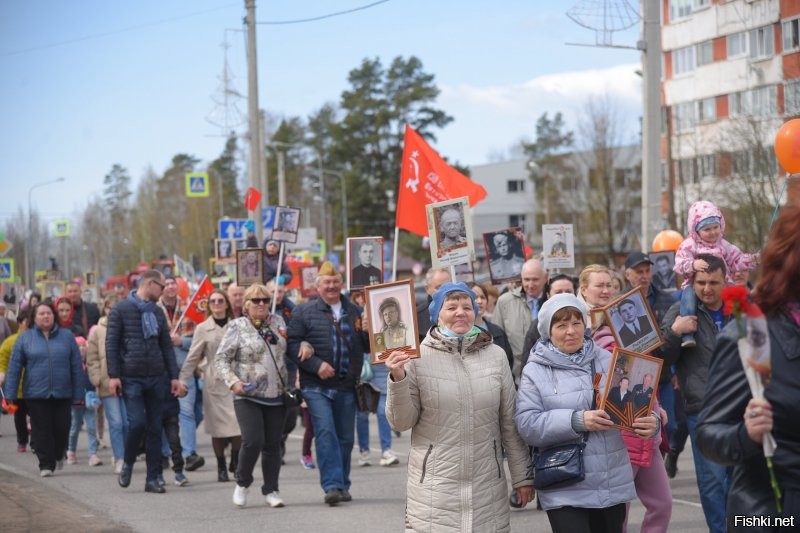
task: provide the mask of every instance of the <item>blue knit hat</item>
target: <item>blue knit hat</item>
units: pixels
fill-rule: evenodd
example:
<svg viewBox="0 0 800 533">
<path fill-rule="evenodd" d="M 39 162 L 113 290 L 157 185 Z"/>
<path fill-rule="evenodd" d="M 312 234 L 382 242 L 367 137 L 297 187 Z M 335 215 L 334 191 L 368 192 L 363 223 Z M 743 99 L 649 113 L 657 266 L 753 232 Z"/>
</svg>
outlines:
<svg viewBox="0 0 800 533">
<path fill-rule="evenodd" d="M 462 292 L 469 296 L 476 318 L 478 314 L 478 308 L 475 299 L 475 295 L 471 289 L 463 282 L 450 282 L 442 285 L 439 288 L 433 295 L 432 300 L 428 307 L 431 321 L 434 325 L 438 323 L 438 317 L 443 304 L 448 294 L 456 292 Z"/>
<path fill-rule="evenodd" d="M 721 224 L 721 218 L 716 216 L 712 216 L 704 219 L 697 223 L 695 230 L 698 231 L 704 227 L 713 224 Z"/>
</svg>

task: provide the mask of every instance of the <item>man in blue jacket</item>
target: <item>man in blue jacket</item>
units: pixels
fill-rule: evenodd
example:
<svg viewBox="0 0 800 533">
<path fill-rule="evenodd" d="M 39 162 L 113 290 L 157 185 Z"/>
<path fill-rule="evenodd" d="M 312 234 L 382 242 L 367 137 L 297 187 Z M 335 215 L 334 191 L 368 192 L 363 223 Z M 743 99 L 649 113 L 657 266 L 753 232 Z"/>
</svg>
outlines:
<svg viewBox="0 0 800 533">
<path fill-rule="evenodd" d="M 146 458 L 147 472 L 145 491 L 153 493 L 165 493 L 164 487 L 157 482 L 162 473 L 161 452 L 162 413 L 165 392 L 162 381 L 166 374 L 170 379 L 171 393 L 176 397 L 184 393 L 178 378 L 178 369 L 165 314 L 155 305 L 164 288 L 165 281 L 163 276 L 158 270 L 148 270 L 142 274 L 137 290 L 130 293 L 127 298 L 118 302 L 109 312 L 106 342 L 109 388 L 112 394 L 122 394 L 128 414 L 129 428 L 125 444 L 124 464 L 118 480 L 121 487 L 128 487 L 131 481 L 132 470 L 142 438 L 146 434 Z"/>
<path fill-rule="evenodd" d="M 342 278 L 329 261 L 320 267 L 316 282 L 319 298 L 296 307 L 288 326 L 287 353 L 299 366 L 301 388 L 311 416 L 315 434 L 315 443 L 322 487 L 325 492 L 324 502 L 331 506 L 352 500 L 349 490 L 350 480 L 351 455 L 354 443 L 354 427 L 356 407 L 355 387 L 360 376 L 364 352 L 369 352 L 368 338 L 361 325 L 361 311 L 341 294 Z"/>
</svg>

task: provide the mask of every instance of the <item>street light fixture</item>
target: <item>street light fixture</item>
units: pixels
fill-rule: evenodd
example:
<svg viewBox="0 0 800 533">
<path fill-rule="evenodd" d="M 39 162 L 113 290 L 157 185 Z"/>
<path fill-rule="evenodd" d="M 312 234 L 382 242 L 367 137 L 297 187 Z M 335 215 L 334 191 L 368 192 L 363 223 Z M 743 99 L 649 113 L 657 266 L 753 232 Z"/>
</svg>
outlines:
<svg viewBox="0 0 800 533">
<path fill-rule="evenodd" d="M 31 196 L 34 189 L 60 182 L 66 181 L 64 177 L 60 177 L 52 180 L 32 185 L 29 189 L 28 194 L 28 238 L 26 243 L 24 256 L 27 281 L 27 287 L 31 290 L 33 287 L 33 277 L 32 266 L 30 262 L 29 248 L 33 247 L 32 224 Z"/>
</svg>

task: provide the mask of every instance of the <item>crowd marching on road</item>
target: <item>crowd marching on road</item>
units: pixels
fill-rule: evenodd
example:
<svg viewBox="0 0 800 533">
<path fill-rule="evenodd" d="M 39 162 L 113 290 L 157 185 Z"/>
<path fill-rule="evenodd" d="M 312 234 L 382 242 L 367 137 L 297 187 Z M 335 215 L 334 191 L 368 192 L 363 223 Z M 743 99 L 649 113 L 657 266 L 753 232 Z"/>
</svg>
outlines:
<svg viewBox="0 0 800 533">
<path fill-rule="evenodd" d="M 0 494 L 8 476 L 35 473 L 37 484 L 58 484 L 62 476 L 108 469 L 116 476 L 89 479 L 105 492 L 140 505 L 139 514 L 167 508 L 155 494 L 184 493 L 200 486 L 228 488 L 209 492 L 198 515 L 255 507 L 251 485 L 258 481 L 262 507 L 303 509 L 293 517 L 295 530 L 338 530 L 330 507 L 360 509 L 344 523 L 366 530 L 452 531 L 659 532 L 679 529 L 694 515 L 698 531 L 777 531 L 800 520 L 800 437 L 797 427 L 800 367 L 800 207 L 782 207 L 762 254 L 744 253 L 724 238 L 725 220 L 719 208 L 704 200 L 689 209 L 689 236 L 678 250 L 674 270 L 684 286 L 672 292 L 654 278 L 654 262 L 643 252 L 628 253 L 621 273 L 611 266 L 589 264 L 575 276 L 546 269 L 540 256 L 518 261 L 518 280 L 496 285 L 455 281 L 455 269 L 431 268 L 424 277 L 425 301 L 413 305 L 390 295 L 368 316 L 362 290 L 346 291 L 342 273 L 330 261 L 319 265 L 313 298 L 286 289 L 292 271 L 280 261 L 278 241 L 264 242 L 262 283 L 228 284 L 205 293 L 204 318 L 195 322 L 183 316 L 193 303 L 179 297 L 178 278 L 155 269 L 143 272 L 130 292 L 112 291 L 96 305 L 82 300 L 80 283 L 66 283 L 64 295 L 53 301 L 27 290 L 14 316 L 0 316 L 0 374 L 7 420 L 13 419 L 15 456 L 1 439 Z M 645 336 L 659 337 L 643 358 L 659 362 L 661 372 L 637 372 L 613 355 Z M 753 395 L 741 358 L 748 342 L 759 352 L 757 371 L 768 379 L 762 395 Z M 764 313 L 755 315 L 744 298 L 734 307 L 727 294 L 751 270 L 759 271 L 751 297 Z M 134 529 L 129 511 L 115 505 L 96 520 Z M 373 380 L 378 416 L 371 423 L 360 385 Z M 377 428 L 381 469 L 370 469 L 370 427 Z M 391 500 L 385 523 L 359 503 Z M 371 335 L 382 334 L 381 366 L 371 366 Z M 448 211 L 440 217 L 445 245 L 465 244 L 448 233 L 452 218 Z M 386 482 L 369 485 L 365 471 L 380 471 Z M 696 505 L 687 504 L 685 484 L 692 476 Z M 183 518 L 199 532 L 217 522 Z M 209 452 L 216 458 L 213 478 L 203 471 Z M 142 487 L 153 504 L 133 497 L 132 485 Z M 13 518 L 0 503 L 0 531 Z M 688 438 L 692 461 L 678 462 Z M 373 273 L 363 278 L 373 285 L 383 277 Z M 603 409 L 606 395 L 616 409 Z M 295 429 L 300 417 L 303 446 Z M 749 308 L 746 320 L 736 313 Z"/>
</svg>

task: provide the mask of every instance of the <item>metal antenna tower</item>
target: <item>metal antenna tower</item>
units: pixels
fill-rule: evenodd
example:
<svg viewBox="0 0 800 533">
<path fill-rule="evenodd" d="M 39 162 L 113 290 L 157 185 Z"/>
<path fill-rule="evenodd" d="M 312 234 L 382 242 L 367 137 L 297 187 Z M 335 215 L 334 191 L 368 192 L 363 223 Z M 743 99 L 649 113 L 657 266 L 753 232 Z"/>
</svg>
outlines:
<svg viewBox="0 0 800 533">
<path fill-rule="evenodd" d="M 239 103 L 244 97 L 233 85 L 234 76 L 231 71 L 228 59 L 228 50 L 231 46 L 227 40 L 228 31 L 241 31 L 225 29 L 224 39 L 220 46 L 224 49 L 224 57 L 223 72 L 217 77 L 220 82 L 215 93 L 211 98 L 214 103 L 214 108 L 206 117 L 206 121 L 220 129 L 220 136 L 225 137 L 229 136 L 234 130 L 247 122 L 247 117 L 239 108 Z"/>
<path fill-rule="evenodd" d="M 613 34 L 631 27 L 640 22 L 640 16 L 638 10 L 633 8 L 627 0 L 582 0 L 566 12 L 567 16 L 579 25 L 595 32 L 595 46 L 618 47 L 632 48 L 628 46 L 621 46 L 613 44 Z"/>
</svg>

